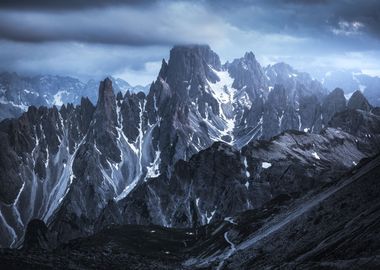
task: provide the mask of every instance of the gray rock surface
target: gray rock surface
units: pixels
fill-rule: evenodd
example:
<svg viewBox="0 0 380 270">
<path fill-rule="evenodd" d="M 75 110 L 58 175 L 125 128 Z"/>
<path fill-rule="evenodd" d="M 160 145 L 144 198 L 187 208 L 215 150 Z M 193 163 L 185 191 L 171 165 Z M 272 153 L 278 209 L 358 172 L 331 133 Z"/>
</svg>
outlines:
<svg viewBox="0 0 380 270">
<path fill-rule="evenodd" d="M 348 101 L 347 107 L 350 109 L 358 109 L 366 111 L 370 111 L 372 106 L 369 103 L 360 90 L 353 93 L 353 94 Z"/>
<path fill-rule="evenodd" d="M 203 225 L 239 211 L 258 207 L 284 190 L 295 194 L 305 192 L 326 181 L 332 165 L 336 168 L 331 174 L 350 167 L 361 159 L 373 153 L 378 147 L 378 116 L 368 111 L 341 116 L 332 122 L 333 129 L 321 128 L 333 114 L 341 109 L 341 95 L 328 97 L 334 109 L 327 105 L 323 87 L 309 76 L 283 64 L 262 68 L 251 52 L 229 64 L 221 65 L 219 58 L 208 46 L 195 45 L 173 47 L 168 63 L 164 60 L 156 81 L 151 85 L 149 93 L 116 93 L 113 80 L 108 78 L 100 83 L 97 105 L 93 105 L 89 99 L 82 97 L 80 105 L 67 104 L 60 108 L 30 107 L 20 118 L 5 120 L 0 123 L 1 152 L 0 205 L 0 229 L 3 236 L 0 242 L 2 246 L 17 246 L 30 219 L 42 219 L 57 235 L 58 241 L 64 242 L 74 238 L 90 235 L 111 223 L 157 224 L 182 227 Z M 267 173 L 276 168 L 275 161 L 279 167 L 273 182 Z M 262 152 L 266 159 L 248 151 L 250 147 Z M 265 162 L 273 164 L 272 169 L 262 167 Z M 257 145 L 253 142 L 259 139 L 270 139 Z M 287 169 L 293 159 L 298 164 Z M 330 110 L 323 112 L 323 104 Z M 272 137 L 288 129 L 278 137 Z M 298 177 L 305 180 L 298 183 Z"/>
<path fill-rule="evenodd" d="M 379 257 L 379 196 L 380 159 L 378 155 L 373 158 L 362 160 L 358 165 L 334 179 L 331 183 L 323 185 L 301 196 L 294 196 L 284 193 L 274 197 L 260 208 L 243 212 L 195 229 L 178 229 L 155 226 L 113 225 L 92 236 L 73 240 L 52 250 L 35 249 L 31 250 L 0 249 L 0 259 L 4 268 L 11 269 L 29 268 L 48 269 L 65 269 L 69 268 L 82 269 L 125 269 L 126 265 L 130 269 L 287 269 L 378 269 L 380 265 Z M 46 227 L 41 222 L 37 222 L 37 232 Z"/>
</svg>

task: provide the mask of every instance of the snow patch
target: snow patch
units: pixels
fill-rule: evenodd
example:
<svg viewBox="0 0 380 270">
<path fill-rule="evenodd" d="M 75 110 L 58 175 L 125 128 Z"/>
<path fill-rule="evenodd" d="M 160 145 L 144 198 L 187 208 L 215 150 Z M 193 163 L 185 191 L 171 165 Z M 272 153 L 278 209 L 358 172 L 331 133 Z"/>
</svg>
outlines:
<svg viewBox="0 0 380 270">
<path fill-rule="evenodd" d="M 207 223 L 208 224 L 209 224 L 214 215 L 216 211 L 217 210 L 215 210 L 211 212 L 211 215 L 206 215 Z"/>
<path fill-rule="evenodd" d="M 226 217 L 224 220 L 234 225 L 237 225 L 237 221 L 236 223 L 232 217 Z"/>
<path fill-rule="evenodd" d="M 14 107 L 16 107 L 24 111 L 27 111 L 28 108 L 29 107 L 21 102 L 21 104 L 16 104 L 16 103 L 12 101 L 6 100 L 4 96 L 0 98 L 0 104 L 9 104 L 13 106 Z"/>
<path fill-rule="evenodd" d="M 229 116 L 227 112 L 226 113 L 226 108 L 231 108 L 236 100 L 237 89 L 233 88 L 232 86 L 234 79 L 230 76 L 228 71 L 218 71 L 214 69 L 210 66 L 213 72 L 218 76 L 220 80 L 215 83 L 208 82 L 209 87 L 208 90 L 218 102 L 219 106 L 219 117 L 223 120 L 225 127 L 223 131 L 222 130 L 220 135 L 229 136 L 234 140 L 233 133 L 234 128 L 235 130 L 236 120 L 236 116 Z"/>
<path fill-rule="evenodd" d="M 63 104 L 63 103 L 62 99 L 63 95 L 69 95 L 69 92 L 65 90 L 58 91 L 53 97 L 54 99 L 53 101 L 53 105 L 60 106 L 64 105 Z"/>
<path fill-rule="evenodd" d="M 161 152 L 159 150 L 155 152 L 155 158 L 154 160 L 147 169 L 146 179 L 147 178 L 152 178 L 156 177 L 160 175 L 159 166 L 161 162 L 160 156 Z"/>
<path fill-rule="evenodd" d="M 320 158 L 318 154 L 314 151 L 313 153 L 312 151 L 312 155 L 315 159 L 320 160 Z"/>
<path fill-rule="evenodd" d="M 302 122 L 300 114 L 298 114 L 298 118 L 299 124 L 298 130 L 301 130 L 302 126 Z"/>
<path fill-rule="evenodd" d="M 262 168 L 267 169 L 271 167 L 273 165 L 271 163 L 267 162 L 262 162 Z"/>
<path fill-rule="evenodd" d="M 248 177 L 249 179 L 250 175 L 250 174 L 248 170 L 247 158 L 245 156 L 244 160 L 244 164 L 246 177 Z"/>
</svg>

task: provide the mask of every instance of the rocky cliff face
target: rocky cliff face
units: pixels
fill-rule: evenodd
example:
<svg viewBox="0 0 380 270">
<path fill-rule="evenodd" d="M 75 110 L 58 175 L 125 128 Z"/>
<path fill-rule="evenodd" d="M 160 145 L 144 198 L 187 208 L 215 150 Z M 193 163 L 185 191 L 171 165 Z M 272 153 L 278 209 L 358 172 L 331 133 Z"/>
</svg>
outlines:
<svg viewBox="0 0 380 270">
<path fill-rule="evenodd" d="M 35 250 L 49 250 L 54 248 L 56 244 L 55 240 L 55 236 L 51 233 L 46 225 L 43 221 L 36 219 L 32 219 L 28 224 L 25 232 L 24 239 L 22 247 L 23 249 L 28 251 Z"/>
<path fill-rule="evenodd" d="M 370 111 L 372 106 L 369 103 L 362 93 L 359 91 L 355 91 L 349 100 L 347 106 L 350 109 L 358 109 L 366 111 Z"/>
<path fill-rule="evenodd" d="M 342 117 L 339 113 L 332 121 L 334 128 L 326 128 L 319 134 L 312 134 L 295 131 L 288 131 L 277 136 L 268 141 L 260 141 L 251 142 L 240 151 L 230 145 L 219 142 L 193 156 L 188 162 L 180 160 L 176 163 L 174 171 L 170 178 L 162 175 L 140 185 L 115 207 L 114 203 L 106 208 L 100 220 L 99 228 L 115 223 L 154 224 L 171 227 L 190 227 L 195 228 L 249 209 L 259 208 L 276 196 L 286 193 L 296 197 L 329 183 L 343 172 L 354 166 L 363 158 L 376 154 L 379 150 L 380 118 L 372 114 L 361 111 L 349 111 L 350 116 Z M 351 120 L 360 117 L 357 125 L 351 128 Z M 367 136 L 362 136 L 362 134 L 378 134 Z"/>
<path fill-rule="evenodd" d="M 248 211 L 207 227 L 197 242 L 191 249 L 192 256 L 182 264 L 189 269 L 202 269 L 206 268 L 217 269 L 239 269 L 270 268 L 293 269 L 319 269 L 323 268 L 338 269 L 344 269 L 379 268 L 380 262 L 377 257 L 380 247 L 376 244 L 380 236 L 378 227 L 379 219 L 379 187 L 378 182 L 380 171 L 380 160 L 378 156 L 372 159 L 367 159 L 329 185 L 302 198 L 295 199 L 285 193 L 276 197 L 260 209 Z"/>
<path fill-rule="evenodd" d="M 343 90 L 339 88 L 336 88 L 324 98 L 321 108 L 322 113 L 323 125 L 327 126 L 328 123 L 336 113 L 344 111 L 346 108 L 346 101 Z"/>
<path fill-rule="evenodd" d="M 14 268 L 65 269 L 69 268 L 92 269 L 124 269 L 127 264 L 129 269 L 242 269 L 265 268 L 304 269 L 378 269 L 380 265 L 378 257 L 380 233 L 379 228 L 379 196 L 380 159 L 378 155 L 372 158 L 363 159 L 359 164 L 329 182 L 301 195 L 282 193 L 274 197 L 260 208 L 252 209 L 194 229 L 189 228 L 183 229 L 156 226 L 112 225 L 89 237 L 80 238 L 52 249 L 44 250 L 45 237 L 49 232 L 43 222 L 35 220 L 28 227 L 28 231 L 36 233 L 24 243 L 34 248 L 12 249 L 1 249 L 0 256 L 3 268 Z"/>
<path fill-rule="evenodd" d="M 283 64 L 263 69 L 251 52 L 229 64 L 221 65 L 219 58 L 208 46 L 180 46 L 171 49 L 169 62 L 163 61 L 161 69 L 148 94 L 140 93 L 116 94 L 112 80 L 106 79 L 100 83 L 97 105 L 93 105 L 89 99 L 82 98 L 80 106 L 64 105 L 60 108 L 30 107 L 20 118 L 2 121 L 0 125 L 0 173 L 0 229 L 3 236 L 0 244 L 4 246 L 16 246 L 30 220 L 40 218 L 56 233 L 59 242 L 91 234 L 112 222 L 146 224 L 155 223 L 167 226 L 199 226 L 243 210 L 258 207 L 280 192 L 281 187 L 295 194 L 311 189 L 321 181 L 327 181 L 329 164 L 333 164 L 338 169 L 346 169 L 377 149 L 378 117 L 368 111 L 354 111 L 350 115 L 331 120 L 335 113 L 347 108 L 338 90 L 325 98 L 321 84 Z M 364 127 L 360 134 L 351 128 L 352 117 L 357 117 L 356 124 Z M 267 139 L 289 129 L 297 130 L 287 132 L 266 142 L 250 142 L 259 139 Z M 278 180 L 269 181 L 272 169 Z M 363 102 L 352 102 L 361 110 Z M 333 129 L 322 129 L 331 121 Z M 292 159 L 300 165 L 289 166 Z M 298 183 L 298 177 L 307 180 Z"/>
<path fill-rule="evenodd" d="M 49 218 L 61 203 L 68 191 L 73 179 L 72 171 L 74 162 L 79 148 L 83 143 L 85 134 L 88 132 L 90 123 L 95 107 L 86 99 L 82 99 L 81 105 L 75 108 L 71 105 L 62 107 L 60 111 L 55 108 L 51 109 L 30 107 L 26 113 L 18 119 L 6 120 L 1 123 L 0 131 L 4 142 L 1 153 L 1 159 L 9 161 L 1 163 L 2 171 L 6 172 L 5 177 L 12 173 L 14 177 L 1 181 L 2 198 L 1 208 L 2 232 L 2 243 L 15 244 L 16 239 L 20 238 L 27 223 L 34 218 Z M 7 189 L 7 182 L 18 190 Z M 10 171 L 8 165 L 14 169 Z"/>
</svg>

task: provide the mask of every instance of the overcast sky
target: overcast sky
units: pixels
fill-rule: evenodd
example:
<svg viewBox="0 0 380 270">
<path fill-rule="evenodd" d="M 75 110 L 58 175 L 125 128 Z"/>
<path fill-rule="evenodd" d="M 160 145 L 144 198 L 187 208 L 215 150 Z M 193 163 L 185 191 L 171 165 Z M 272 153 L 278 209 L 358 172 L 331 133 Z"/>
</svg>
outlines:
<svg viewBox="0 0 380 270">
<path fill-rule="evenodd" d="M 125 79 L 132 84 L 148 84 L 156 78 L 162 58 L 168 58 L 170 48 L 176 44 L 200 43 L 210 45 L 223 61 L 243 56 L 246 51 L 252 51 L 263 65 L 284 61 L 303 71 L 315 72 L 319 70 L 330 70 L 338 68 L 359 69 L 368 74 L 380 75 L 380 0 L 267 0 L 263 1 L 231 0 L 166 1 L 76 0 L 57 1 L 43 0 L 0 0 L 0 71 L 15 71 L 22 74 L 48 74 L 69 75 L 86 80 L 90 78 L 100 79 L 107 75 L 113 75 Z"/>
</svg>

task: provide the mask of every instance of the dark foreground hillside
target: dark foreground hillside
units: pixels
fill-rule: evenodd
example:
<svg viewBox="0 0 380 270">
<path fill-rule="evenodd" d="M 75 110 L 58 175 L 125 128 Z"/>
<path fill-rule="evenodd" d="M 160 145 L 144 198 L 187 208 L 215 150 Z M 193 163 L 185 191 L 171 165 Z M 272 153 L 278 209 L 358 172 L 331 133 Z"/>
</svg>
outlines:
<svg viewBox="0 0 380 270">
<path fill-rule="evenodd" d="M 1 269 L 196 269 L 374 269 L 380 268 L 380 156 L 361 161 L 354 169 L 346 173 L 342 177 L 318 190 L 297 199 L 288 194 L 283 194 L 274 198 L 260 209 L 246 211 L 234 217 L 227 218 L 222 222 L 213 223 L 197 229 L 172 229 L 155 226 L 138 226 L 132 225 L 112 226 L 91 237 L 77 239 L 51 250 L 43 249 L 49 247 L 49 233 L 40 221 L 28 227 L 24 249 L 20 250 L 3 249 L 0 253 Z"/>
</svg>

